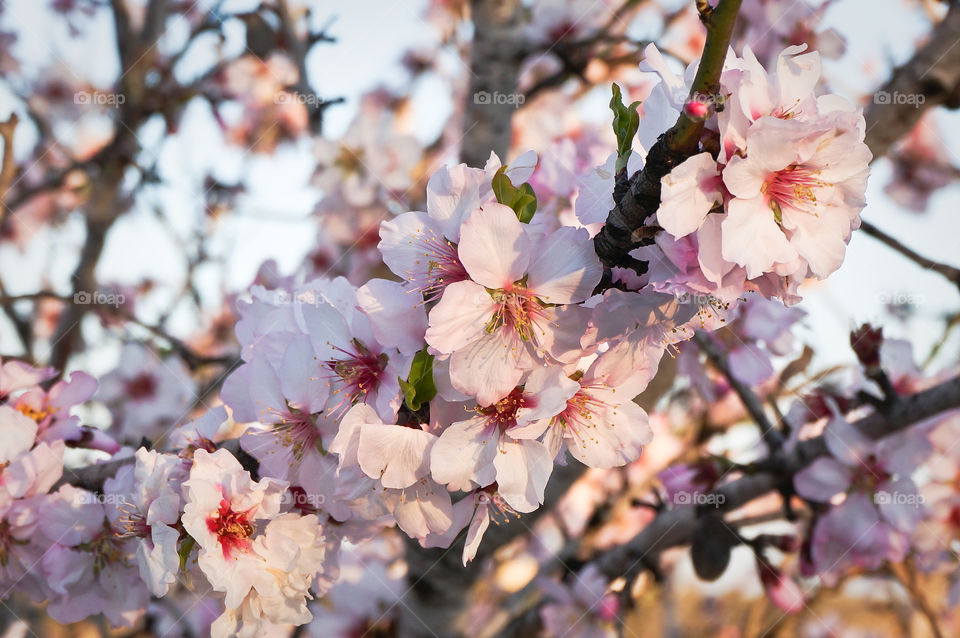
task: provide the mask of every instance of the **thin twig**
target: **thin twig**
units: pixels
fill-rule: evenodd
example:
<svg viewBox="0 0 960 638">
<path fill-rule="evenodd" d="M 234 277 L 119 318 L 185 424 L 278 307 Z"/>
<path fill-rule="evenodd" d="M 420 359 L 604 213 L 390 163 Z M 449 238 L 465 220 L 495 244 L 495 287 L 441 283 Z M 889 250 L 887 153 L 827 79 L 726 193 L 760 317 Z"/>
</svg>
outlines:
<svg viewBox="0 0 960 638">
<path fill-rule="evenodd" d="M 916 572 L 911 566 L 905 563 L 891 563 L 890 568 L 891 572 L 907 591 L 914 606 L 926 619 L 935 638 L 943 638 L 943 634 L 940 629 L 936 614 L 924 595 L 920 590 L 916 578 Z"/>
<path fill-rule="evenodd" d="M 905 245 L 897 239 L 887 234 L 869 222 L 864 220 L 861 224 L 860 230 L 911 260 L 923 268 L 940 274 L 960 289 L 960 269 L 949 265 L 938 262 L 923 256 Z"/>
<path fill-rule="evenodd" d="M 109 304 L 93 303 L 83 304 L 88 308 L 107 312 L 127 322 L 139 326 L 159 338 L 167 342 L 172 350 L 181 357 L 191 370 L 207 365 L 221 365 L 232 366 L 236 364 L 237 355 L 209 356 L 198 354 L 184 342 L 180 339 L 170 334 L 160 327 L 143 321 L 121 307 Z M 0 297 L 0 306 L 5 308 L 22 301 L 35 301 L 47 299 L 69 304 L 76 303 L 74 298 L 47 291 L 19 295 Z"/>
<path fill-rule="evenodd" d="M 14 133 L 19 121 L 18 117 L 16 113 L 12 113 L 6 121 L 0 123 L 0 137 L 3 141 L 2 165 L 0 165 L 0 223 L 2 223 L 6 208 L 5 203 L 6 194 L 13 183 L 16 173 L 16 169 L 13 144 L 14 140 Z"/>
<path fill-rule="evenodd" d="M 693 339 L 704 353 L 716 369 L 722 373 L 738 396 L 751 417 L 761 429 L 762 438 L 770 450 L 778 449 L 783 441 L 783 434 L 774 427 L 765 412 L 761 401 L 748 385 L 739 380 L 731 369 L 724 353 L 717 347 L 708 334 L 701 332 L 697 332 Z"/>
</svg>

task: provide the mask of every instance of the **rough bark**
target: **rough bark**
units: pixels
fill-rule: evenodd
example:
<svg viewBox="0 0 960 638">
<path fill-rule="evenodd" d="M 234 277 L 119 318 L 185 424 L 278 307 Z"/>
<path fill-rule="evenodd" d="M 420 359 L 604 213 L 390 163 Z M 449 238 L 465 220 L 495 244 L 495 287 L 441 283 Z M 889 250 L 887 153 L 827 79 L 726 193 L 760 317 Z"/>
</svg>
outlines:
<svg viewBox="0 0 960 638">
<path fill-rule="evenodd" d="M 917 51 L 909 61 L 895 70 L 889 80 L 875 93 L 865 112 L 867 122 L 866 141 L 875 157 L 885 155 L 896 141 L 909 132 L 922 116 L 926 109 L 940 105 L 956 108 L 960 105 L 960 45 L 960 2 L 953 0 L 945 17 L 933 30 L 927 43 Z"/>
<path fill-rule="evenodd" d="M 659 553 L 668 548 L 688 544 L 692 537 L 698 518 L 696 506 L 681 506 L 664 511 L 629 542 L 608 552 L 597 561 L 598 567 L 612 579 L 630 571 L 642 560 L 647 561 L 654 560 Z M 721 510 L 732 511 L 779 488 L 785 480 L 790 481 L 795 473 L 819 457 L 827 453 L 826 442 L 822 435 L 802 442 L 790 450 L 774 454 L 765 465 L 777 469 L 743 476 L 717 489 L 715 493 L 723 497 L 715 500 Z M 857 421 L 852 425 L 871 438 L 876 439 L 889 435 L 947 411 L 960 408 L 960 376 L 927 390 L 900 400 L 887 413 L 875 412 Z"/>
<path fill-rule="evenodd" d="M 492 149 L 504 160 L 511 141 L 511 121 L 518 101 L 517 83 L 522 54 L 523 7 L 521 0 L 471 0 L 470 4 L 475 33 L 471 47 L 470 80 L 467 96 L 460 159 L 469 166 L 483 167 Z"/>
<path fill-rule="evenodd" d="M 646 220 L 656 212 L 660 202 L 660 180 L 676 166 L 697 152 L 699 140 L 705 120 L 692 118 L 683 112 L 674 126 L 660 137 L 647 154 L 644 167 L 632 176 L 622 197 L 615 197 L 615 206 L 609 213 L 604 227 L 594 238 L 595 249 L 602 263 L 608 268 L 616 266 L 631 267 L 643 273 L 646 265 L 631 258 L 628 253 L 639 245 L 644 233 Z M 698 70 L 691 87 L 689 97 L 717 95 L 719 88 L 719 81 L 741 0 L 721 0 L 714 8 L 702 11 L 701 18 L 707 28 L 707 37 Z"/>
</svg>

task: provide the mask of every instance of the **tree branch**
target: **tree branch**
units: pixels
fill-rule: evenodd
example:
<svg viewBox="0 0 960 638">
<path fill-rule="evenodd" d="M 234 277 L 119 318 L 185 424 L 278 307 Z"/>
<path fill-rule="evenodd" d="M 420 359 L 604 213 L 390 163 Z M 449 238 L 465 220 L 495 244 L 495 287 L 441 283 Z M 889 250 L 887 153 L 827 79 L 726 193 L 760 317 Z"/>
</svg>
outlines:
<svg viewBox="0 0 960 638">
<path fill-rule="evenodd" d="M 681 506 L 664 511 L 628 543 L 606 553 L 597 560 L 597 564 L 603 573 L 612 578 L 622 575 L 627 568 L 643 559 L 649 560 L 667 548 L 688 544 L 692 538 L 697 522 L 697 508 L 693 506 Z M 715 490 L 718 509 L 732 511 L 780 487 L 785 480 L 791 480 L 794 474 L 817 458 L 828 453 L 825 434 L 799 443 L 790 450 L 773 454 L 764 466 L 778 469 L 777 473 L 765 471 L 743 476 Z M 930 389 L 899 400 L 887 413 L 875 412 L 855 422 L 854 427 L 873 439 L 879 439 L 948 411 L 960 408 L 960 377 L 956 377 Z"/>
<path fill-rule="evenodd" d="M 6 195 L 14 180 L 16 172 L 13 143 L 15 130 L 19 121 L 17 114 L 12 112 L 8 119 L 0 124 L 0 137 L 3 141 L 2 165 L 0 163 L 0 225 L 2 223 L 6 208 Z"/>
<path fill-rule="evenodd" d="M 596 251 L 602 263 L 608 268 L 616 266 L 629 266 L 643 272 L 646 265 L 629 257 L 628 253 L 639 245 L 646 220 L 656 212 L 660 203 L 660 180 L 675 167 L 696 152 L 704 124 L 704 119 L 690 117 L 682 112 L 676 124 L 659 138 L 648 153 L 643 169 L 631 176 L 627 190 L 610 212 L 603 228 L 594 238 Z M 741 0 L 722 0 L 702 18 L 707 29 L 705 47 L 688 97 L 692 99 L 699 95 L 715 95 L 719 90 L 719 80 Z"/>
<path fill-rule="evenodd" d="M 520 0 L 470 0 L 470 6 L 474 29 L 470 66 L 471 73 L 463 126 L 464 135 L 461 144 L 460 161 L 472 166 L 484 166 L 492 149 L 505 161 L 509 150 L 512 130 L 511 123 L 516 106 L 516 97 L 519 68 L 523 52 L 522 24 L 523 5 Z"/>
<path fill-rule="evenodd" d="M 308 81 L 306 58 L 313 44 L 320 42 L 328 42 L 332 39 L 322 33 L 312 37 L 309 33 L 304 41 L 296 33 L 295 25 L 286 0 L 278 0 L 277 8 L 284 40 L 298 70 L 298 80 L 292 89 L 304 99 L 308 114 L 310 129 L 314 134 L 318 135 L 322 133 L 324 112 L 328 107 L 343 102 L 343 98 L 325 101 L 313 90 Z"/>
<path fill-rule="evenodd" d="M 208 356 L 198 354 L 183 341 L 167 332 L 161 327 L 144 322 L 131 313 L 121 307 L 106 304 L 91 303 L 83 305 L 88 309 L 95 309 L 108 312 L 125 321 L 139 326 L 153 335 L 165 341 L 174 352 L 179 355 L 192 371 L 202 366 L 212 364 L 220 364 L 233 367 L 238 359 L 238 355 Z M 0 295 L 0 307 L 7 308 L 21 301 L 36 301 L 46 299 L 57 301 L 67 304 L 75 304 L 74 298 L 57 294 L 50 291 L 38 291 L 40 292 L 12 296 Z"/>
<path fill-rule="evenodd" d="M 956 45 L 960 37 L 960 2 L 952 0 L 947 14 L 943 20 L 933 28 L 929 41 L 906 63 L 894 71 L 891 77 L 874 95 L 865 112 L 867 124 L 865 141 L 876 158 L 885 155 L 894 143 L 909 132 L 919 121 L 926 109 L 941 105 L 955 108 L 960 105 L 957 101 L 957 90 L 960 85 L 960 46 Z"/>
<path fill-rule="evenodd" d="M 750 416 L 760 428 L 763 440 L 771 451 L 778 449 L 784 440 L 781 432 L 775 428 L 768 418 L 759 399 L 749 386 L 741 381 L 734 375 L 724 354 L 712 340 L 708 333 L 702 332 L 696 332 L 693 339 L 717 370 L 721 372 L 740 399 Z"/>
<path fill-rule="evenodd" d="M 869 222 L 861 220 L 860 230 L 866 234 L 876 239 L 914 262 L 922 268 L 935 272 L 941 275 L 960 289 L 960 269 L 927 258 L 908 247 L 892 236 L 887 234 Z"/>
</svg>

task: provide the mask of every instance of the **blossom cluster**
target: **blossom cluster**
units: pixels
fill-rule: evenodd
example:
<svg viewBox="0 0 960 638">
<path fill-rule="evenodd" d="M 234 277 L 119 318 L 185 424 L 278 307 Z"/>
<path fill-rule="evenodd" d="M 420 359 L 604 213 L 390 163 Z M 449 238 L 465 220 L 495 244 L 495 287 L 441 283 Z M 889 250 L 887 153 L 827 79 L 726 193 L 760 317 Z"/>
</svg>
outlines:
<svg viewBox="0 0 960 638">
<path fill-rule="evenodd" d="M 684 77 L 674 74 L 653 45 L 648 46 L 643 66 L 658 78 L 643 107 L 670 122 L 682 112 L 705 123 L 705 150 L 684 161 L 664 177 L 656 223 L 665 231 L 657 235 L 655 244 L 634 251 L 636 256 L 651 263 L 646 281 L 657 289 L 712 295 L 728 303 L 750 290 L 791 303 L 799 301 L 797 286 L 809 277 L 824 279 L 840 266 L 852 230 L 858 229 L 872 154 L 863 142 L 865 125 L 862 114 L 850 103 L 834 94 L 815 95 L 821 71 L 818 52 L 803 53 L 805 46 L 788 47 L 778 57 L 775 72 L 769 74 L 746 46 L 742 57 L 727 55 L 717 94 L 687 97 L 695 66 L 691 66 Z M 638 136 L 642 148 L 648 149 L 665 130 L 664 123 L 649 117 L 640 120 Z M 593 205 L 577 210 L 583 223 L 600 222 L 609 208 Z"/>
<path fill-rule="evenodd" d="M 220 406 L 169 433 L 154 449 L 122 447 L 102 432 L 81 426 L 70 409 L 92 397 L 97 383 L 81 372 L 42 390 L 54 373 L 8 361 L 0 379 L 0 425 L 5 442 L 0 467 L 0 586 L 25 591 L 65 623 L 102 611 L 114 625 L 133 625 L 144 613 L 151 597 L 165 597 L 181 583 L 204 582 L 223 599 L 211 635 L 260 636 L 276 625 L 311 623 L 310 599 L 337 591 L 341 554 L 395 526 L 424 547 L 447 547 L 466 529 L 462 562 L 475 559 L 489 524 L 540 508 L 555 465 L 576 462 L 601 470 L 635 463 L 652 438 L 651 418 L 634 400 L 652 381 L 665 354 L 672 357 L 697 330 L 714 330 L 740 315 L 740 344 L 730 352 L 745 383 L 760 384 L 773 375 L 771 358 L 791 351 L 790 327 L 803 314 L 784 307 L 806 277 L 825 277 L 838 267 L 861 210 L 869 153 L 863 143 L 863 117 L 836 96 L 814 96 L 820 59 L 793 47 L 782 54 L 772 75 L 749 53 L 729 57 L 721 79 L 724 107 L 686 101 L 687 80 L 671 73 L 655 49 L 648 49 L 646 69 L 655 72 L 629 169 L 641 168 L 645 152 L 681 111 L 706 120 L 703 149 L 665 176 L 655 244 L 634 251 L 651 266 L 643 275 L 618 268 L 606 279 L 592 240 L 613 204 L 613 162 L 575 176 L 553 159 L 527 152 L 506 165 L 493 153 L 484 167 L 444 166 L 429 176 L 424 210 L 403 212 L 379 224 L 377 249 L 386 269 L 360 286 L 344 277 L 262 281 L 238 305 L 236 331 L 243 362 L 223 384 Z M 127 349 L 123 369 L 106 378 L 101 397 L 127 400 L 119 425 L 129 434 L 154 436 L 181 411 L 184 396 L 174 371 Z M 346 191 L 358 207 L 382 195 L 362 168 L 375 139 L 357 128 L 354 150 L 321 149 Z M 838 452 L 797 477 L 797 492 L 826 502 L 853 480 L 850 459 Z M 107 452 L 118 465 L 97 491 L 71 485 L 62 463 L 66 446 Z M 589 609 L 604 580 L 590 569 L 581 588 L 554 590 L 545 612 L 549 626 L 561 626 L 570 605 Z M 818 538 L 829 538 L 831 517 L 859 502 L 850 496 L 817 527 Z M 905 515 L 894 507 L 879 507 L 892 529 L 903 529 Z M 882 465 L 886 481 L 904 481 L 910 467 Z M 616 613 L 616 599 L 609 596 L 597 620 L 606 627 Z M 388 191 L 399 191 L 410 185 L 400 170 Z M 814 561 L 827 561 L 822 543 L 814 545 Z M 375 602 L 397 598 L 387 586 Z"/>
</svg>

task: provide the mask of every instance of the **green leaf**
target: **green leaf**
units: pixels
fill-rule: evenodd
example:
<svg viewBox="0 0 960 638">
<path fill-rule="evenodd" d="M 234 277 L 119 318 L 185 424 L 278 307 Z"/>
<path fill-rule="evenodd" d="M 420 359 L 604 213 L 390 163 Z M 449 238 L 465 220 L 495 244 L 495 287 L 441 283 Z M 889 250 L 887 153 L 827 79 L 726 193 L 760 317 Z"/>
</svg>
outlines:
<svg viewBox="0 0 960 638">
<path fill-rule="evenodd" d="M 779 205 L 776 201 L 771 200 L 770 205 L 771 209 L 772 209 L 775 221 L 778 225 L 782 227 L 782 211 Z"/>
<path fill-rule="evenodd" d="M 492 181 L 492 187 L 498 202 L 513 209 L 521 223 L 529 223 L 536 211 L 537 205 L 536 195 L 530 183 L 523 183 L 519 188 L 514 186 L 505 172 L 506 168 L 502 166 L 495 174 Z"/>
<path fill-rule="evenodd" d="M 178 555 L 180 560 L 180 571 L 186 571 L 186 564 L 189 556 L 196 543 L 194 538 L 188 535 L 180 544 L 178 551 Z"/>
<path fill-rule="evenodd" d="M 612 83 L 612 96 L 609 106 L 613 113 L 613 129 L 617 139 L 618 155 L 615 169 L 617 174 L 626 167 L 632 151 L 632 141 L 637 132 L 639 125 L 639 114 L 636 108 L 640 105 L 640 101 L 635 101 L 628 106 L 623 105 L 621 90 L 617 83 Z"/>
<path fill-rule="evenodd" d="M 409 409 L 415 412 L 419 411 L 423 404 L 433 399 L 438 392 L 434 382 L 432 368 L 434 359 L 433 355 L 428 354 L 427 350 L 423 349 L 416 354 L 411 365 L 408 380 L 398 379 L 403 394 L 405 402 Z"/>
</svg>

